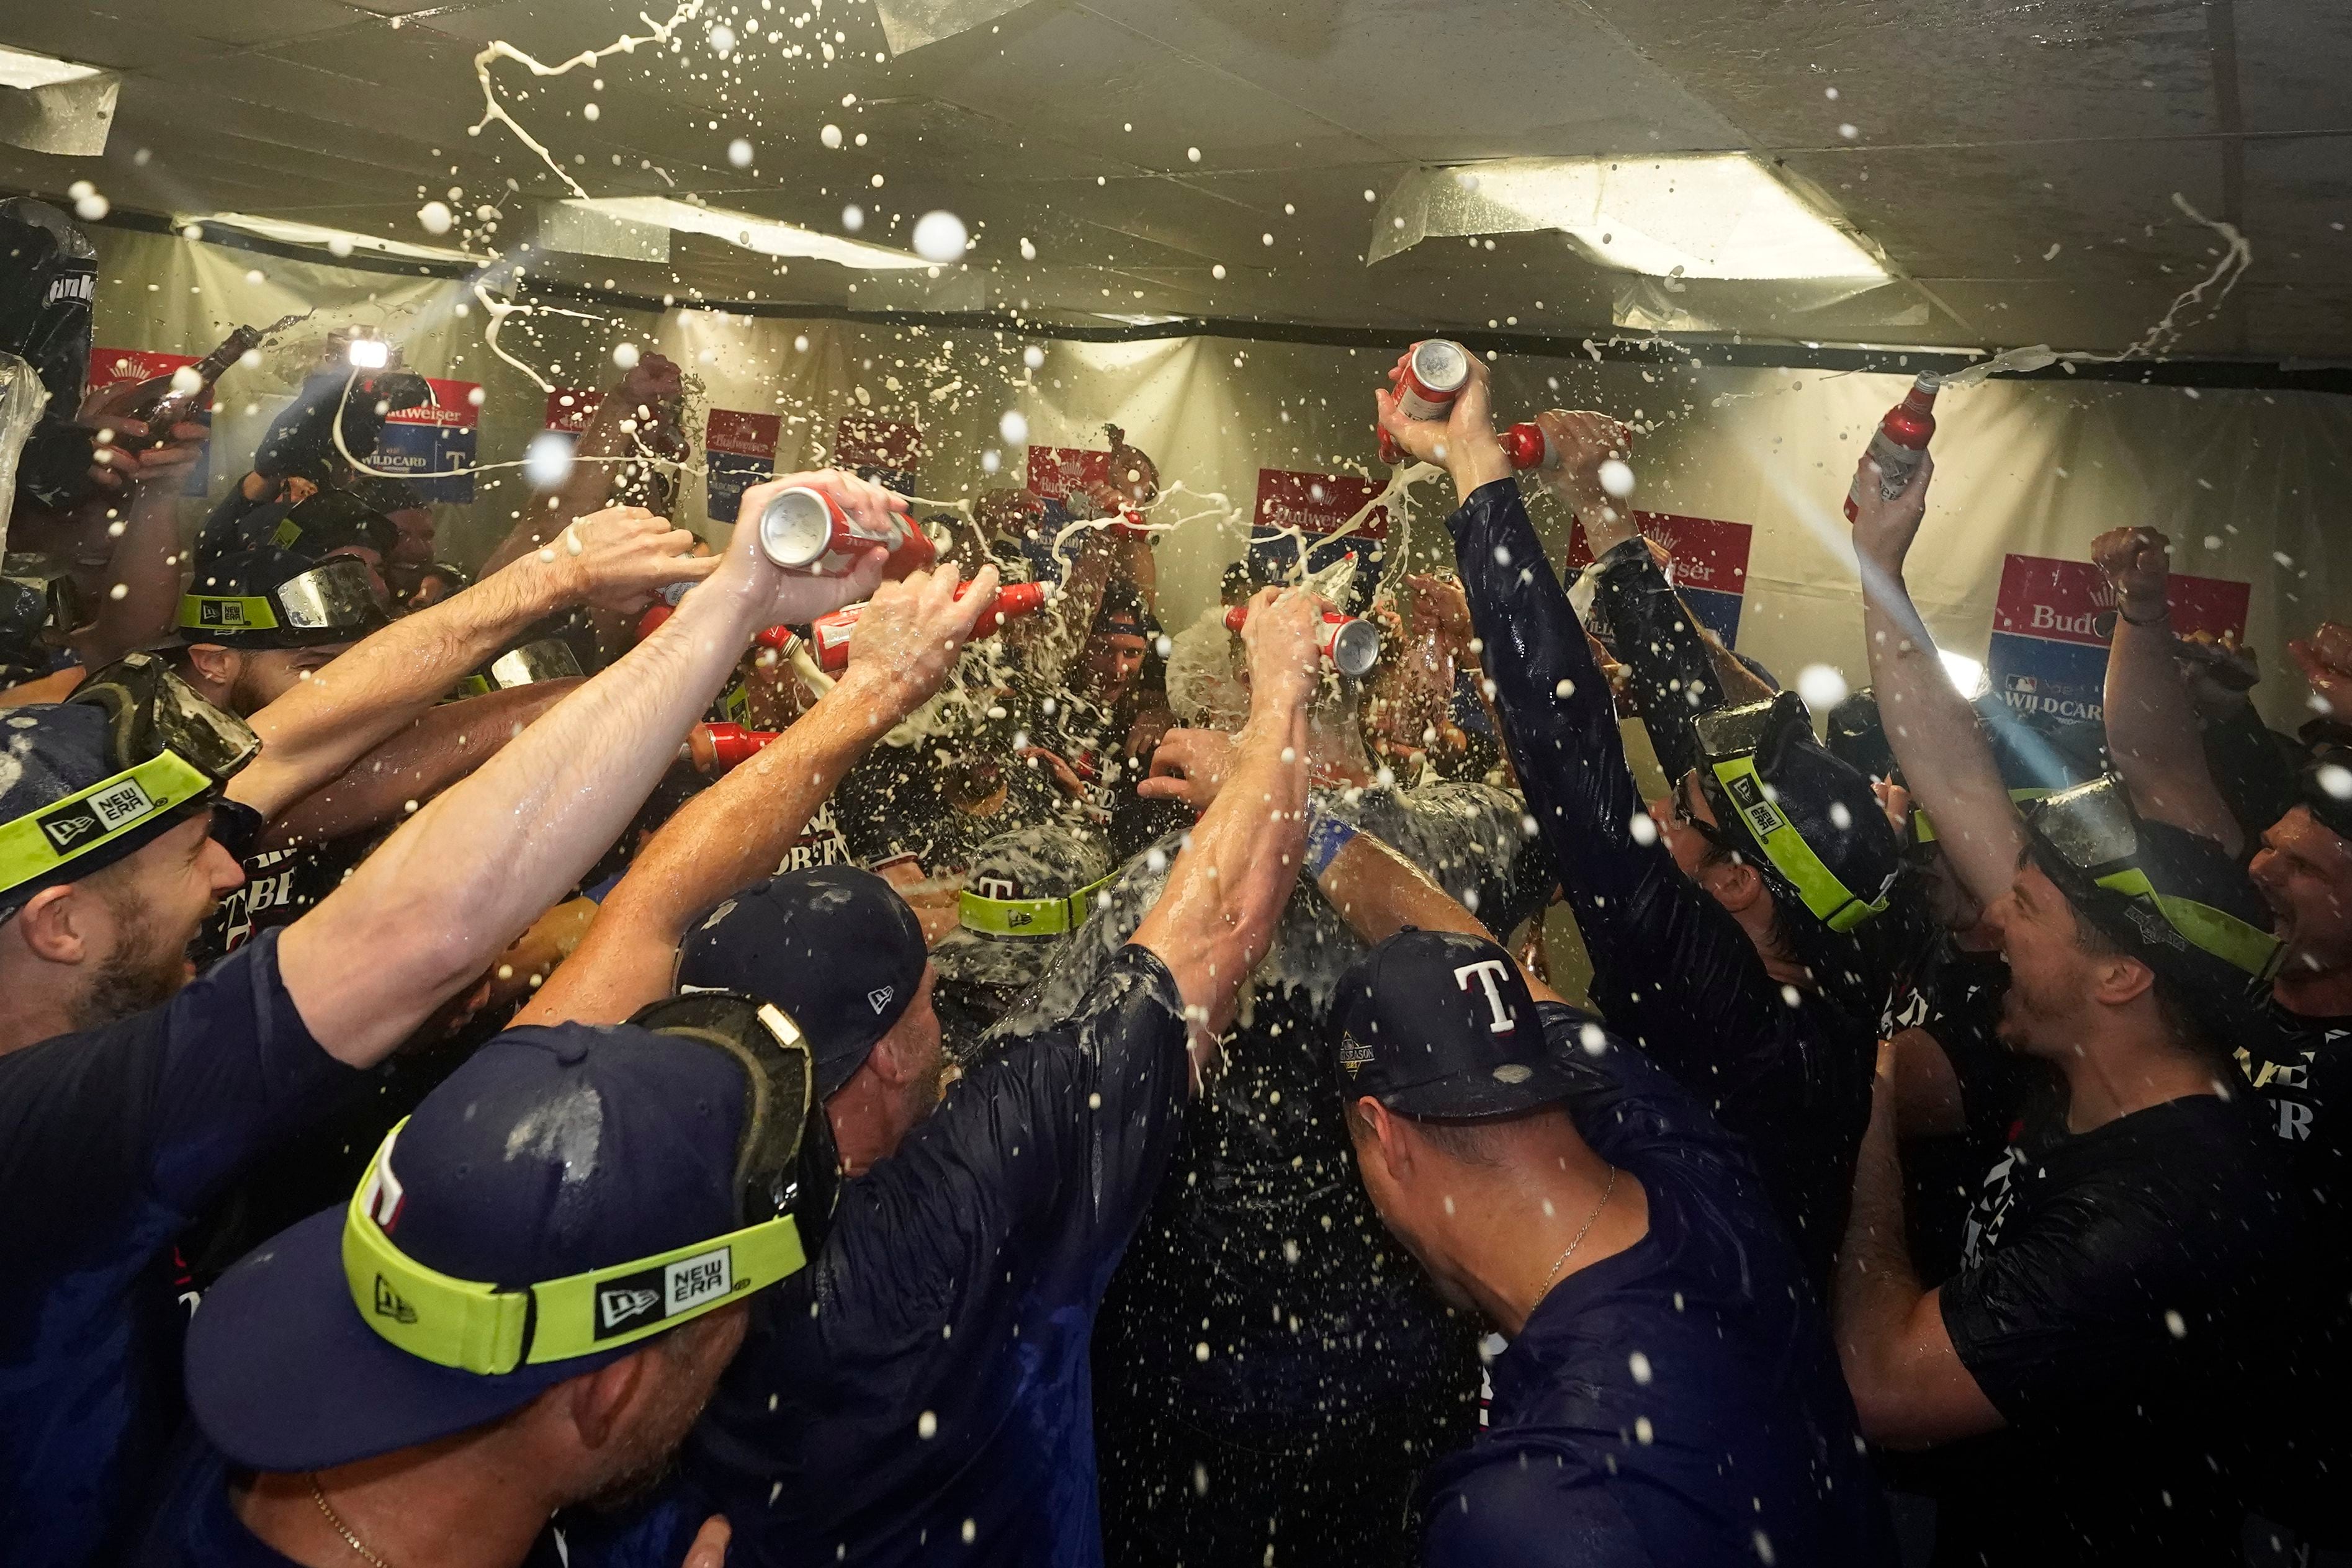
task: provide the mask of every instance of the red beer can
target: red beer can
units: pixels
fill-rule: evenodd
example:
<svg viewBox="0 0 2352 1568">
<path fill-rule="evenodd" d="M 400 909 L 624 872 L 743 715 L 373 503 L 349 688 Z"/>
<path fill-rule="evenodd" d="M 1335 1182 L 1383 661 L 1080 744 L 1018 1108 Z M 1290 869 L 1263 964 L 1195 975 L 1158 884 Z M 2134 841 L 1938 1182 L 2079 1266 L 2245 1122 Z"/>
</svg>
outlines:
<svg viewBox="0 0 2352 1568">
<path fill-rule="evenodd" d="M 1414 343 L 1394 390 L 1400 412 L 1412 419 L 1442 421 L 1449 417 L 1453 404 L 1470 376 L 1470 352 L 1459 343 L 1448 340 L 1432 339 Z M 1379 435 L 1381 461 L 1393 465 L 1402 461 L 1404 455 L 1384 430 Z"/>
<path fill-rule="evenodd" d="M 862 602 L 842 608 L 816 620 L 811 625 L 810 647 L 820 668 L 835 674 L 847 667 L 852 632 L 869 604 Z M 1004 624 L 1042 609 L 1045 602 L 1045 586 L 1035 583 L 1014 583 L 1000 586 L 990 612 L 984 613 L 973 631 L 975 639 L 991 635 Z M 971 585 L 968 581 L 958 586 L 956 597 L 961 599 Z"/>
<path fill-rule="evenodd" d="M 1379 629 L 1364 620 L 1333 612 L 1324 612 L 1318 646 L 1323 657 L 1342 674 L 1359 679 L 1376 664 L 1382 646 Z M 1250 610 L 1246 604 L 1229 607 L 1223 621 L 1230 631 L 1240 632 L 1244 625 Z"/>
<path fill-rule="evenodd" d="M 908 517 L 895 516 L 878 530 L 853 517 L 817 488 L 795 485 L 780 491 L 763 508 L 759 522 L 761 549 L 775 564 L 787 570 L 827 576 L 847 576 L 866 550 L 878 546 L 890 552 L 884 576 L 895 580 L 929 566 L 937 555 L 928 537 Z"/>
</svg>

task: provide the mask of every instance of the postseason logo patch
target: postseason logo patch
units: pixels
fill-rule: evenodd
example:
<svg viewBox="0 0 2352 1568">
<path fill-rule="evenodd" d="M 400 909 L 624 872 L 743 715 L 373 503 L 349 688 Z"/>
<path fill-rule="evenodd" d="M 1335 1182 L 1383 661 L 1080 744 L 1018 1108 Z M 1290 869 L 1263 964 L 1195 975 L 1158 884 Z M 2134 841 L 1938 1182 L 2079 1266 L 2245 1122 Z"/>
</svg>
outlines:
<svg viewBox="0 0 2352 1568">
<path fill-rule="evenodd" d="M 154 813 L 159 808 L 136 779 L 126 779 L 108 789 L 66 804 L 37 819 L 39 829 L 57 852 L 65 854 Z"/>
<path fill-rule="evenodd" d="M 688 1312 L 732 1292 L 731 1249 L 721 1247 L 707 1252 L 600 1283 L 595 1290 L 593 1338 L 600 1341 L 639 1330 Z"/>
<path fill-rule="evenodd" d="M 1358 1040 L 1350 1032 L 1343 1031 L 1338 1051 L 1338 1061 L 1351 1077 L 1371 1061 L 1373 1054 L 1370 1047 Z"/>
</svg>

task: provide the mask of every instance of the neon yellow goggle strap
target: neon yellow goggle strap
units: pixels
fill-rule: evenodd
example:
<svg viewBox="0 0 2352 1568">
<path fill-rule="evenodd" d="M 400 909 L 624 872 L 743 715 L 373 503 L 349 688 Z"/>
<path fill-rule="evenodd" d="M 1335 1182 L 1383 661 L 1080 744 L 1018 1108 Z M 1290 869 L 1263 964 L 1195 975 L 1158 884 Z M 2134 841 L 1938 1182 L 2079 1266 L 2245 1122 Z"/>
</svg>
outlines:
<svg viewBox="0 0 2352 1568">
<path fill-rule="evenodd" d="M 2144 871 L 2132 866 L 2095 879 L 2098 886 L 2126 896 L 2144 899 L 2153 904 L 2168 924 L 2191 945 L 2258 978 L 2270 978 L 2283 953 L 2283 946 L 2274 936 L 2224 911 L 2192 899 L 2158 893 Z"/>
<path fill-rule="evenodd" d="M 209 776 L 175 753 L 164 752 L 53 804 L 0 825 L 0 890 L 14 888 L 48 874 L 60 866 L 111 842 L 155 817 L 207 793 L 214 786 Z"/>
<path fill-rule="evenodd" d="M 806 1262 L 796 1223 L 789 1215 L 654 1255 L 513 1291 L 440 1273 L 404 1255 L 379 1226 L 371 1209 L 388 1188 L 379 1180 L 400 1127 L 386 1138 L 347 1211 L 341 1249 L 347 1284 L 362 1320 L 383 1339 L 420 1360 L 479 1375 L 494 1375 L 622 1347 L 670 1329 L 797 1273 Z"/>
<path fill-rule="evenodd" d="M 291 548 L 303 536 L 303 529 L 289 515 L 279 521 L 271 536 L 272 543 L 280 548 Z"/>
<path fill-rule="evenodd" d="M 1937 841 L 1937 836 L 1931 819 L 1925 810 L 1914 807 L 1911 821 L 1915 844 L 1924 845 Z M 2051 789 L 2037 787 L 2023 787 L 2009 789 L 2008 794 L 2013 805 L 2020 807 L 2044 799 L 2056 792 Z"/>
<path fill-rule="evenodd" d="M 725 721 L 741 724 L 748 723 L 750 712 L 750 697 L 746 684 L 738 682 L 722 695 L 719 702 L 719 710 Z"/>
<path fill-rule="evenodd" d="M 466 675 L 458 684 L 452 694 L 456 696 L 471 696 L 488 695 L 492 689 L 488 678 L 478 673 Z"/>
<path fill-rule="evenodd" d="M 1885 898 L 1869 904 L 1854 895 L 1820 857 L 1811 844 L 1771 801 L 1750 753 L 1711 762 L 1712 769 L 1768 858 L 1795 889 L 1809 911 L 1833 932 L 1847 932 L 1886 910 Z"/>
<path fill-rule="evenodd" d="M 177 624 L 187 630 L 238 631 L 274 630 L 279 626 L 278 619 L 267 598 L 238 596 L 208 596 L 191 593 L 182 596 Z"/>
<path fill-rule="evenodd" d="M 995 936 L 1031 936 L 1059 935 L 1079 929 L 1095 908 L 1095 896 L 1118 879 L 1116 872 L 1065 898 L 995 900 L 966 890 L 959 894 L 960 915 L 963 926 Z"/>
</svg>

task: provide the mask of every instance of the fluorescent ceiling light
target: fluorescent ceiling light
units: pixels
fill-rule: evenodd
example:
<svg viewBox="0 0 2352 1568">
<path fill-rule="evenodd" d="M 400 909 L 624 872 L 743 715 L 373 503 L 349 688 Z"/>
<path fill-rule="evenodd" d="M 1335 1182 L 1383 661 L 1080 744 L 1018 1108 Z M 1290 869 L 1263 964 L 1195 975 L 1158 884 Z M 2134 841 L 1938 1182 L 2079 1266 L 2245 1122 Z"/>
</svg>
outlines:
<svg viewBox="0 0 2352 1568">
<path fill-rule="evenodd" d="M 100 68 L 73 63 L 34 53 L 0 47 L 0 85 L 25 90 L 82 80 L 106 73 Z"/>
<path fill-rule="evenodd" d="M 874 0 L 890 52 L 897 56 L 977 27 L 1020 8 L 1029 0 Z"/>
<path fill-rule="evenodd" d="M 701 234 L 763 255 L 824 261 L 850 268 L 868 271 L 929 269 L 935 265 L 910 253 L 801 228 L 786 223 L 725 209 L 705 207 L 659 195 L 566 201 L 560 207 L 577 210 L 582 215 L 655 229 Z M 546 243 L 556 248 L 570 248 L 550 238 Z M 586 254 L 615 254 L 600 248 Z"/>
<path fill-rule="evenodd" d="M 1507 160 L 1473 166 L 1416 170 L 1381 204 L 1367 263 L 1399 253 L 1426 237 L 1479 235 L 1553 230 L 1564 233 L 1599 267 L 1648 276 L 1697 279 L 1885 278 L 1885 271 L 1857 239 L 1748 155 L 1734 153 L 1629 159 Z"/>
<path fill-rule="evenodd" d="M 232 212 L 201 215 L 175 214 L 173 220 L 174 230 L 184 230 L 191 225 L 229 228 L 287 244 L 322 247 L 338 256 L 362 252 L 414 259 L 475 263 L 480 259 L 461 250 L 413 244 L 404 241 L 286 219 Z"/>
</svg>

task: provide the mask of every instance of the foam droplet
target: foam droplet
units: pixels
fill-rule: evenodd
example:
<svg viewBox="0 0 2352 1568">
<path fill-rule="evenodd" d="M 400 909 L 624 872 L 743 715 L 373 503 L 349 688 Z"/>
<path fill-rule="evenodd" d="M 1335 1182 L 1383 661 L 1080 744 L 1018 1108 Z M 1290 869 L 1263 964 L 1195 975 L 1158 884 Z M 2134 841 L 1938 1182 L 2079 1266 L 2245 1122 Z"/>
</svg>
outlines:
<svg viewBox="0 0 2352 1568">
<path fill-rule="evenodd" d="M 914 227 L 912 244 L 915 253 L 925 260 L 942 265 L 959 261 L 966 252 L 968 233 L 963 222 L 952 212 L 935 210 L 921 215 Z"/>
</svg>

